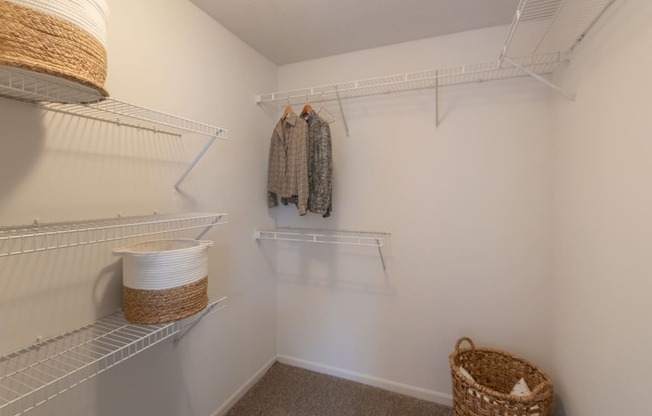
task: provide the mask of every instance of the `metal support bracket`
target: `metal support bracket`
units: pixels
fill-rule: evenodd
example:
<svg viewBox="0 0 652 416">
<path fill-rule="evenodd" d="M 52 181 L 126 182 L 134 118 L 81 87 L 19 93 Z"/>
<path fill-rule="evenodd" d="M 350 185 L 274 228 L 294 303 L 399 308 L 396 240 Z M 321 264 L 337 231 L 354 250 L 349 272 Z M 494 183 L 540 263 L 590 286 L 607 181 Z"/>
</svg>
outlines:
<svg viewBox="0 0 652 416">
<path fill-rule="evenodd" d="M 206 144 L 190 164 L 185 171 L 177 181 L 174 186 L 174 190 L 178 192 L 178 188 L 180 184 L 181 184 L 198 162 L 205 154 L 217 138 L 226 138 L 222 136 L 224 132 L 223 130 L 218 130 L 211 136 L 209 140 Z"/>
<path fill-rule="evenodd" d="M 339 97 L 339 92 L 336 85 L 335 91 L 340 110 L 342 117 L 342 119 L 346 133 L 346 136 L 349 137 L 349 130 L 346 118 L 344 112 L 340 96 Z"/>
<path fill-rule="evenodd" d="M 575 97 L 573 94 L 569 93 L 558 86 L 522 65 L 515 61 L 509 58 L 505 57 L 504 60 L 533 78 L 556 91 L 560 93 L 569 99 L 574 101 Z"/>
<path fill-rule="evenodd" d="M 222 223 L 224 223 L 224 216 L 220 215 L 213 219 L 210 224 L 203 229 L 197 236 L 194 240 L 201 240 L 207 232 L 211 230 L 215 225 Z"/>
<path fill-rule="evenodd" d="M 381 261 L 383 269 L 384 270 L 386 270 L 386 264 L 384 260 L 384 256 L 383 255 L 381 245 L 382 247 L 380 240 L 375 240 L 377 241 L 379 254 Z"/>
<path fill-rule="evenodd" d="M 207 308 L 202 311 L 198 317 L 197 317 L 188 324 L 178 331 L 174 339 L 174 344 L 176 344 L 187 335 L 187 333 L 193 329 L 199 322 L 199 321 L 208 316 L 227 307 L 229 305 L 224 305 L 220 306 L 221 303 L 227 299 L 227 297 L 223 297 L 214 302 L 210 303 Z"/>
<path fill-rule="evenodd" d="M 436 127 L 438 128 L 440 123 L 439 112 L 439 71 L 436 71 L 435 88 L 435 115 Z"/>
</svg>

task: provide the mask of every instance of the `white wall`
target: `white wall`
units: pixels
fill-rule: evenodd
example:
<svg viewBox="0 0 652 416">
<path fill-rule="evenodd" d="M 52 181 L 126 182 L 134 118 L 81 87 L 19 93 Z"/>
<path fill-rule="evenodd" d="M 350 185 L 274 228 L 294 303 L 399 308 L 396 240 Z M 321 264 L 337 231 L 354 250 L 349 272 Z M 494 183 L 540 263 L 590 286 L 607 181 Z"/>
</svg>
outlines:
<svg viewBox="0 0 652 416">
<path fill-rule="evenodd" d="M 575 101 L 555 100 L 554 107 L 556 124 L 555 139 L 554 250 L 553 365 L 557 391 L 561 398 L 560 415 L 650 415 L 652 410 L 648 397 L 652 387 L 652 361 L 648 358 L 652 347 L 652 333 L 650 329 L 652 281 L 652 246 L 649 239 L 652 234 L 652 199 L 649 188 L 652 166 L 649 159 L 652 152 L 650 105 L 652 62 L 652 4 L 647 0 L 630 0 L 616 2 L 579 48 L 570 66 L 558 79 L 559 84 L 578 95 Z"/>
<path fill-rule="evenodd" d="M 216 241 L 210 252 L 210 295 L 229 296 L 229 308 L 205 319 L 177 345 L 168 340 L 36 409 L 32 414 L 85 415 L 211 415 L 241 386 L 276 355 L 276 283 L 263 255 L 250 237 L 254 228 L 273 223 L 265 207 L 265 183 L 267 156 L 264 141 L 274 122 L 268 113 L 254 104 L 255 93 L 276 89 L 276 67 L 190 3 L 184 0 L 146 1 L 110 0 L 109 70 L 108 89 L 115 98 L 228 128 L 231 140 L 217 142 L 182 185 L 180 194 L 172 193 L 172 186 L 207 138 L 190 134 L 181 138 L 44 112 L 28 105 L 0 98 L 0 221 L 2 225 L 31 223 L 36 217 L 44 222 L 88 219 L 158 212 L 162 213 L 192 210 L 229 213 L 229 225 L 216 227 L 204 237 Z M 110 255 L 110 249 L 124 242 L 0 259 L 0 355 L 30 344 L 39 336 L 48 337 L 84 325 L 120 307 L 120 269 L 118 259 Z"/>
<path fill-rule="evenodd" d="M 332 125 L 334 154 L 334 213 L 326 220 L 315 214 L 300 219 L 294 207 L 275 207 L 278 226 L 392 232 L 385 253 L 388 268 L 384 273 L 376 250 L 290 243 L 278 245 L 278 351 L 284 361 L 355 379 L 449 404 L 451 388 L 448 358 L 459 336 L 472 336 L 479 345 L 508 349 L 549 369 L 551 355 L 550 331 L 551 123 L 548 90 L 530 79 L 519 79 L 441 89 L 441 125 L 436 129 L 434 91 L 424 91 L 343 101 L 351 136 L 345 136 L 341 115 Z M 508 28 L 500 27 L 381 48 L 279 67 L 279 90 L 283 90 L 363 78 L 496 59 Z M 337 114 L 337 104 L 329 103 L 326 108 Z"/>
</svg>

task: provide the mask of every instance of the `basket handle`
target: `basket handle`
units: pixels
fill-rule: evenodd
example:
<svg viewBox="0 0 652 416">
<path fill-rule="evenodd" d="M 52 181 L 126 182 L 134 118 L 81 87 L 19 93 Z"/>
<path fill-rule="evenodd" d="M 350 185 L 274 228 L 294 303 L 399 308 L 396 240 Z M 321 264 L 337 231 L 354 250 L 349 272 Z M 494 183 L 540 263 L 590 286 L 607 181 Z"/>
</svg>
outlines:
<svg viewBox="0 0 652 416">
<path fill-rule="evenodd" d="M 466 341 L 470 344 L 470 348 L 475 350 L 475 346 L 472 340 L 468 337 L 462 337 L 458 339 L 455 346 L 455 350 L 459 350 L 462 342 Z"/>
</svg>

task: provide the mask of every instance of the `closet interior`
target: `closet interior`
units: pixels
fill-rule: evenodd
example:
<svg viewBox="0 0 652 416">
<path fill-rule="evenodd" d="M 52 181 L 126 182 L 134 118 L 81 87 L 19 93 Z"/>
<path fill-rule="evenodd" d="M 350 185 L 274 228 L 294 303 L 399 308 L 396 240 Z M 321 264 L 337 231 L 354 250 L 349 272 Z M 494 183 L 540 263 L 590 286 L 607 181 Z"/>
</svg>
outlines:
<svg viewBox="0 0 652 416">
<path fill-rule="evenodd" d="M 645 0 L 519 0 L 511 24 L 279 65 L 257 52 L 200 9 L 202 1 L 133 2 L 108 0 L 112 22 L 109 26 L 107 97 L 77 82 L 0 64 L 0 162 L 6 178 L 0 181 L 0 403 L 0 416 L 51 414 L 88 415 L 131 414 L 224 415 L 276 361 L 309 369 L 451 406 L 449 355 L 456 339 L 466 334 L 497 348 L 510 349 L 539 363 L 555 380 L 557 414 L 610 414 L 596 382 L 579 378 L 593 364 L 618 383 L 628 373 L 607 369 L 617 363 L 610 352 L 594 351 L 583 359 L 572 345 L 620 337 L 641 352 L 652 343 L 647 331 L 638 339 L 633 328 L 615 329 L 609 324 L 628 320 L 630 309 L 610 318 L 598 308 L 614 292 L 618 303 L 644 292 L 646 266 L 626 252 L 605 258 L 623 243 L 643 254 L 644 238 L 634 225 L 650 228 L 642 213 L 649 202 L 645 196 L 622 209 L 614 200 L 630 201 L 628 178 L 644 178 L 650 173 L 637 158 L 650 149 L 636 138 L 649 126 L 637 105 L 645 103 L 645 89 L 632 86 L 652 63 L 643 53 L 652 33 L 642 22 L 652 11 Z M 120 310 L 121 263 L 110 254 L 115 245 L 166 237 L 207 238 L 216 241 L 209 258 L 209 304 L 201 313 L 178 321 L 147 325 L 128 323 Z M 269 210 L 265 201 L 269 136 L 283 109 L 305 105 L 327 116 L 333 137 L 333 216 L 299 215 L 287 206 Z M 624 264 L 631 265 L 631 282 L 614 290 L 613 271 Z M 647 405 L 635 393 L 627 413 L 644 414 Z M 630 123 L 622 135 L 609 115 L 616 111 Z M 626 155 L 614 150 L 613 137 L 628 135 Z M 612 238 L 613 244 L 594 245 L 596 237 Z M 628 103 L 615 110 L 610 94 Z M 631 223 L 610 226 L 629 213 Z M 624 169 L 622 176 L 609 177 L 609 169 Z M 616 79 L 628 84 L 621 88 L 604 82 Z M 618 66 L 628 67 L 628 77 L 616 74 Z"/>
</svg>

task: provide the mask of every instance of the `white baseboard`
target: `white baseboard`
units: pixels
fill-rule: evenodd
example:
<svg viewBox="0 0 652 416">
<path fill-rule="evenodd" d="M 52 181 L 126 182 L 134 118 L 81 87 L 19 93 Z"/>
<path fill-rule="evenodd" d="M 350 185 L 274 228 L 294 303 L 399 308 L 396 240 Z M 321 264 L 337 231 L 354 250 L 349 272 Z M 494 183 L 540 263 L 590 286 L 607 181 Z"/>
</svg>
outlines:
<svg viewBox="0 0 652 416">
<path fill-rule="evenodd" d="M 211 415 L 214 416 L 224 416 L 235 404 L 239 400 L 243 397 L 252 386 L 262 378 L 262 377 L 277 360 L 277 357 L 275 356 L 262 367 L 249 379 L 233 394 Z"/>
<path fill-rule="evenodd" d="M 452 406 L 452 395 L 388 380 L 343 369 L 288 356 L 280 355 L 276 357 L 278 362 L 338 377 L 394 392 L 448 406 Z"/>
</svg>

